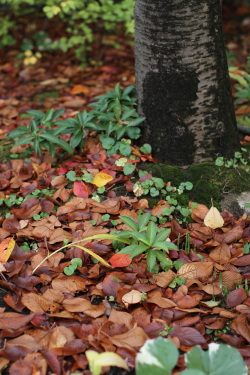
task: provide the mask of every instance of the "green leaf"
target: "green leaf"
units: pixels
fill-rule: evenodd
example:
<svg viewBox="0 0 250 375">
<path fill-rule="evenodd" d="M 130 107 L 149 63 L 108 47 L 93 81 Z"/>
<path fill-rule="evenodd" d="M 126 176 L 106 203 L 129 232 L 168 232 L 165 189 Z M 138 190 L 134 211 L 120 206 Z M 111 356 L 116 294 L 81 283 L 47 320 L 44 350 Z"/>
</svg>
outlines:
<svg viewBox="0 0 250 375">
<path fill-rule="evenodd" d="M 179 375 L 207 375 L 207 373 L 202 372 L 204 371 L 198 370 L 193 369 L 191 370 L 186 370 L 182 371 Z"/>
<path fill-rule="evenodd" d="M 147 238 L 146 237 L 146 233 L 132 232 L 131 230 L 130 236 L 136 240 L 144 243 L 145 245 L 150 246 L 150 244 Z"/>
<path fill-rule="evenodd" d="M 15 142 L 15 146 L 19 146 L 20 145 L 32 143 L 33 139 L 34 141 L 35 135 L 31 135 L 29 136 L 20 138 L 20 139 L 16 144 Z"/>
<path fill-rule="evenodd" d="M 164 181 L 160 178 L 153 177 L 152 179 L 157 189 L 162 189 L 164 186 Z"/>
<path fill-rule="evenodd" d="M 8 134 L 7 135 L 8 140 L 9 138 L 12 139 L 20 136 L 26 133 L 27 134 L 31 133 L 30 132 L 28 128 L 29 127 L 27 127 L 23 125 L 23 126 L 18 127 L 18 128 L 13 130 Z"/>
<path fill-rule="evenodd" d="M 65 109 L 59 109 L 55 111 L 52 116 L 51 120 L 53 121 L 55 120 L 62 115 L 65 111 Z"/>
<path fill-rule="evenodd" d="M 45 115 L 41 122 L 43 124 L 44 124 L 49 121 L 51 120 L 54 110 L 53 108 L 52 108 L 48 110 Z"/>
<path fill-rule="evenodd" d="M 121 118 L 122 122 L 123 121 L 127 119 L 132 116 L 133 116 L 137 114 L 135 109 L 133 108 L 132 108 L 128 110 L 124 112 L 124 113 Z"/>
<path fill-rule="evenodd" d="M 217 344 L 213 343 L 209 345 L 209 350 L 205 353 L 199 346 L 195 346 L 191 351 L 185 354 L 186 364 L 189 370 L 193 369 L 202 371 L 206 374 L 213 375 L 225 375 L 232 374 L 243 375 L 247 375 L 248 373 L 247 367 L 245 365 L 243 359 L 237 349 L 225 344 Z"/>
<path fill-rule="evenodd" d="M 100 136 L 100 140 L 102 143 L 103 148 L 107 149 L 107 150 L 111 149 L 114 144 L 115 144 L 115 140 L 114 139 L 110 137 Z"/>
<path fill-rule="evenodd" d="M 42 119 L 45 115 L 44 113 L 38 110 L 27 110 L 29 111 L 25 112 L 32 116 L 37 117 L 37 118 Z"/>
<path fill-rule="evenodd" d="M 71 261 L 71 265 L 75 266 L 76 268 L 78 267 L 82 267 L 82 259 L 80 258 L 73 258 Z"/>
<path fill-rule="evenodd" d="M 127 216 L 119 216 L 120 219 L 129 227 L 133 230 L 136 231 L 138 231 L 138 226 L 132 218 Z"/>
<path fill-rule="evenodd" d="M 126 126 L 126 132 L 129 138 L 133 139 L 137 139 L 139 138 L 141 133 L 141 129 L 136 127 L 131 127 L 127 128 Z"/>
<path fill-rule="evenodd" d="M 128 144 L 121 143 L 119 147 L 119 152 L 120 150 L 121 155 L 126 156 L 128 157 L 131 153 L 131 146 Z"/>
<path fill-rule="evenodd" d="M 152 340 L 147 340 L 140 350 L 136 357 L 136 375 L 147 375 L 145 374 L 154 375 L 172 375 L 172 370 L 175 366 L 177 362 L 179 354 L 177 348 L 171 341 L 166 339 L 162 337 L 157 338 Z"/>
<path fill-rule="evenodd" d="M 66 177 L 71 181 L 76 181 L 76 175 L 75 171 L 69 171 L 68 173 L 67 171 Z"/>
<path fill-rule="evenodd" d="M 154 222 L 151 221 L 148 226 L 147 229 L 147 238 L 149 242 L 150 247 L 152 245 L 155 239 L 156 235 L 158 229 Z"/>
<path fill-rule="evenodd" d="M 146 119 L 146 117 L 139 117 L 139 118 L 132 120 L 134 121 L 129 122 L 127 126 L 130 127 L 138 125 Z"/>
<path fill-rule="evenodd" d="M 77 267 L 74 265 L 70 264 L 69 266 L 64 268 L 64 273 L 67 275 L 73 275 Z"/>
<path fill-rule="evenodd" d="M 128 163 L 126 163 L 124 167 L 123 171 L 125 175 L 128 175 L 134 172 L 135 168 L 136 168 L 135 165 Z"/>
<path fill-rule="evenodd" d="M 143 229 L 144 230 L 145 227 L 148 223 L 151 217 L 152 216 L 148 213 L 144 213 L 146 214 L 143 214 L 138 217 L 139 219 L 138 228 L 139 226 L 139 231 L 140 233 Z"/>
<path fill-rule="evenodd" d="M 86 131 L 84 135 L 81 131 L 82 130 L 79 130 L 75 132 L 71 138 L 70 143 L 71 147 L 74 149 L 80 144 L 83 138 L 84 136 L 85 138 L 86 133 Z"/>
<path fill-rule="evenodd" d="M 174 244 L 168 241 L 161 242 L 159 241 L 153 243 L 153 247 L 159 248 L 167 252 L 170 250 L 177 250 L 177 251 L 179 250 L 177 246 Z"/>
<path fill-rule="evenodd" d="M 43 138 L 53 143 L 55 143 L 65 150 L 67 152 L 70 154 L 73 154 L 73 151 L 70 145 L 64 141 L 48 133 L 46 133 L 41 135 L 41 138 Z"/>
<path fill-rule="evenodd" d="M 123 96 L 131 94 L 134 90 L 134 85 L 129 85 L 131 86 L 126 87 L 123 92 Z"/>
<path fill-rule="evenodd" d="M 161 241 L 165 241 L 168 237 L 171 231 L 171 229 L 162 229 L 164 230 L 160 230 L 156 236 L 155 238 L 155 242 Z"/>
<path fill-rule="evenodd" d="M 156 256 L 154 250 L 148 250 L 146 259 L 147 261 L 148 268 L 150 272 L 153 272 L 154 267 L 156 263 Z"/>
<path fill-rule="evenodd" d="M 114 91 L 118 98 L 120 99 L 122 94 L 122 91 L 120 87 L 120 83 L 118 83 L 115 87 Z"/>
<path fill-rule="evenodd" d="M 171 269 L 173 263 L 172 262 L 169 258 L 167 258 L 165 253 L 159 250 L 154 250 L 154 252 L 156 256 L 156 257 L 160 262 L 161 265 L 164 270 L 165 271 L 169 271 L 167 270 Z"/>
<path fill-rule="evenodd" d="M 144 153 L 150 153 L 152 150 L 152 148 L 150 144 L 144 144 L 141 148 L 140 146 L 140 151 Z"/>
<path fill-rule="evenodd" d="M 75 126 L 74 122 L 71 121 L 74 119 L 69 119 L 71 120 L 59 120 L 54 123 L 56 125 L 62 126 L 66 128 L 66 127 L 71 128 Z"/>
<path fill-rule="evenodd" d="M 119 250 L 119 254 L 130 254 L 130 257 L 131 259 L 136 256 L 142 253 L 148 249 L 149 247 L 145 245 L 131 245 L 124 247 L 120 252 Z"/>
</svg>

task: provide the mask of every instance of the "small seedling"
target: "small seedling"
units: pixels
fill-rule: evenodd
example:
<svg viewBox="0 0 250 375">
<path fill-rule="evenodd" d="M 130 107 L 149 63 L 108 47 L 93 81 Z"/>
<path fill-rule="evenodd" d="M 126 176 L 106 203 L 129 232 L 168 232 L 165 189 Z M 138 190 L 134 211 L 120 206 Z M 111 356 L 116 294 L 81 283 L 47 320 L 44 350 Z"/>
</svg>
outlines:
<svg viewBox="0 0 250 375">
<path fill-rule="evenodd" d="M 75 258 L 71 260 L 70 265 L 64 268 L 64 273 L 67 275 L 73 275 L 75 271 L 78 267 L 82 267 L 82 259 L 80 258 Z"/>
<path fill-rule="evenodd" d="M 162 331 L 158 331 L 158 333 L 157 331 L 158 335 L 165 337 L 163 336 L 168 336 L 169 333 L 174 331 L 174 327 L 169 326 L 165 324 L 164 326 L 164 330 Z"/>
</svg>

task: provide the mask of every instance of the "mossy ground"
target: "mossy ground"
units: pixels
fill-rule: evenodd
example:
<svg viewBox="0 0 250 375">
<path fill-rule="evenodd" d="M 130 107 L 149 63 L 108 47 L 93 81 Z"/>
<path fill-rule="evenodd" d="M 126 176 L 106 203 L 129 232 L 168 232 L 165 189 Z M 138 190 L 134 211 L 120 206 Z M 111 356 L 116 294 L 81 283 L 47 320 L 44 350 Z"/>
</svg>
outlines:
<svg viewBox="0 0 250 375">
<path fill-rule="evenodd" d="M 189 191 L 185 190 L 183 194 L 179 195 L 176 192 L 176 198 L 179 204 L 183 207 L 187 206 L 189 200 L 211 206 L 211 199 L 213 199 L 213 204 L 219 208 L 220 208 L 219 203 L 225 194 L 230 193 L 239 193 L 250 190 L 250 168 L 248 162 L 248 166 L 240 165 L 236 168 L 228 168 L 224 166 L 219 167 L 212 163 L 200 163 L 202 164 L 191 165 L 186 168 L 167 165 L 159 163 L 141 163 L 138 166 L 139 169 L 148 171 L 150 173 L 155 177 L 160 177 L 166 182 L 171 182 L 171 186 L 179 187 L 180 183 L 185 182 L 192 182 L 193 186 L 193 189 Z M 148 199 L 151 207 L 155 205 L 160 199 L 164 199 L 164 196 L 158 196 L 154 198 L 146 196 L 142 196 Z M 250 147 L 248 147 L 248 151 L 244 157 L 249 157 L 250 151 Z"/>
</svg>

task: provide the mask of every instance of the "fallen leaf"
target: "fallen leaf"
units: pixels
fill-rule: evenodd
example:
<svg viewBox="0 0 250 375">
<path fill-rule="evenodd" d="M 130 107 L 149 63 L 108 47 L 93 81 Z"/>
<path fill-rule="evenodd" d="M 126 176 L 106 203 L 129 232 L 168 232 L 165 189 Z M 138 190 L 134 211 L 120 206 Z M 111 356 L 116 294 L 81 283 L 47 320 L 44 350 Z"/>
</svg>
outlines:
<svg viewBox="0 0 250 375">
<path fill-rule="evenodd" d="M 99 188 L 100 187 L 104 186 L 109 182 L 113 180 L 113 177 L 110 175 L 109 174 L 100 172 L 101 173 L 97 173 L 94 178 L 92 182 L 94 184 Z"/>
<path fill-rule="evenodd" d="M 231 292 L 227 297 L 226 302 L 227 308 L 232 309 L 230 308 L 236 307 L 236 306 L 241 304 L 246 298 L 247 297 L 245 289 L 241 287 L 241 288 L 236 289 Z"/>
<path fill-rule="evenodd" d="M 130 349 L 133 348 L 138 348 L 138 349 L 145 343 L 148 338 L 148 337 L 143 329 L 139 327 L 136 327 L 123 334 L 114 336 L 109 338 L 111 342 L 115 345 L 119 347 L 125 347 Z"/>
<path fill-rule="evenodd" d="M 109 260 L 113 268 L 120 267 L 125 267 L 129 266 L 132 262 L 132 259 L 130 258 L 130 254 L 122 254 L 116 253 L 118 254 L 113 255 Z"/>
<path fill-rule="evenodd" d="M 149 279 L 152 284 L 155 284 L 163 288 L 166 288 L 173 280 L 176 276 L 176 274 L 171 270 L 170 270 L 166 272 L 161 272 L 157 274 L 152 274 L 151 278 Z"/>
<path fill-rule="evenodd" d="M 204 223 L 206 226 L 211 228 L 214 229 L 222 227 L 224 224 L 224 220 L 216 207 L 212 206 L 206 215 L 204 219 Z"/>
<path fill-rule="evenodd" d="M 134 290 L 131 290 L 130 292 L 124 295 L 123 294 L 122 301 L 126 307 L 127 309 L 130 304 L 136 304 L 140 302 L 141 302 L 142 298 L 142 293 L 138 291 Z"/>
<path fill-rule="evenodd" d="M 5 264 L 8 260 L 11 254 L 14 249 L 15 245 L 15 241 L 13 238 L 9 237 L 7 238 L 1 242 L 0 247 L 0 262 L 3 264 Z"/>
<path fill-rule="evenodd" d="M 24 326 L 32 320 L 35 315 L 36 314 L 32 313 L 29 315 L 24 315 L 17 313 L 11 312 L 8 312 L 4 313 L 0 313 L 0 329 L 8 329 L 17 330 Z"/>
<path fill-rule="evenodd" d="M 75 181 L 73 187 L 73 192 L 77 197 L 82 198 L 88 198 L 89 193 L 86 185 L 83 181 Z"/>
</svg>

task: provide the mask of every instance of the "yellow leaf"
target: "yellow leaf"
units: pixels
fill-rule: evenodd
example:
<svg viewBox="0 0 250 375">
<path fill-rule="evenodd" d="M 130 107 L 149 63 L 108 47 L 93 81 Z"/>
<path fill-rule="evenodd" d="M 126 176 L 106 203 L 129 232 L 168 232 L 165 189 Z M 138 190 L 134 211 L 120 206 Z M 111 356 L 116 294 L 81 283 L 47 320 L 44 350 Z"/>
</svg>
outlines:
<svg viewBox="0 0 250 375">
<path fill-rule="evenodd" d="M 87 252 L 88 253 L 97 260 L 105 266 L 109 268 L 111 268 L 113 267 L 102 258 L 98 255 L 92 251 L 86 248 L 79 245 L 74 245 L 74 246 L 79 248 Z"/>
<path fill-rule="evenodd" d="M 96 174 L 93 181 L 91 182 L 94 184 L 98 187 L 100 187 L 104 186 L 109 182 L 113 180 L 113 177 L 111 175 L 104 173 L 100 172 Z"/>
<path fill-rule="evenodd" d="M 128 366 L 124 360 L 117 354 L 112 352 L 107 352 L 101 353 L 101 354 L 91 350 L 88 350 L 85 352 L 87 359 L 89 362 L 90 371 L 91 371 L 93 375 L 99 375 L 101 372 L 101 367 L 104 366 L 116 366 L 122 368 L 126 370 L 129 370 Z"/>
<path fill-rule="evenodd" d="M 38 59 L 34 56 L 30 56 L 32 57 L 25 57 L 23 61 L 24 65 L 35 65 Z"/>
<path fill-rule="evenodd" d="M 6 238 L 0 245 L 0 262 L 2 262 L 2 264 L 5 264 L 8 260 L 15 246 L 15 241 L 14 239 L 9 237 L 10 238 Z"/>
<path fill-rule="evenodd" d="M 128 366 L 124 360 L 117 354 L 113 352 L 107 352 L 99 354 L 98 359 L 94 363 L 100 366 L 115 366 L 129 370 Z"/>
<path fill-rule="evenodd" d="M 206 226 L 211 228 L 214 229 L 222 227 L 224 223 L 224 220 L 217 209 L 217 208 L 212 206 L 206 215 L 204 219 L 204 223 Z"/>
</svg>

